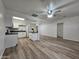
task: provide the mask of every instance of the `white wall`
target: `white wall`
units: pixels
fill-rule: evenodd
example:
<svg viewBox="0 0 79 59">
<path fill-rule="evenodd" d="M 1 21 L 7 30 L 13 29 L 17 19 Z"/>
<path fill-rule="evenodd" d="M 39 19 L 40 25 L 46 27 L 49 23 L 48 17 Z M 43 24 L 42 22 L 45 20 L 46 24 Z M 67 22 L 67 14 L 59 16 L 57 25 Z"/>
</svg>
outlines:
<svg viewBox="0 0 79 59">
<path fill-rule="evenodd" d="M 57 27 L 55 23 L 51 23 L 53 24 L 46 24 L 40 25 L 40 29 L 39 27 L 40 30 L 40 34 L 48 36 L 56 37 L 57 33 Z"/>
<path fill-rule="evenodd" d="M 4 45 L 4 40 L 5 32 L 4 19 L 4 11 L 5 11 L 1 0 L 0 1 L 0 59 L 1 59 L 1 57 L 3 53 L 5 48 Z"/>
<path fill-rule="evenodd" d="M 79 41 L 79 16 L 75 16 L 77 17 L 66 18 L 60 21 L 60 20 L 51 24 L 44 24 L 40 26 L 40 31 L 41 35 L 44 35 L 53 37 L 57 37 L 57 23 L 62 22 L 64 23 L 63 33 L 64 39 L 74 40 L 75 41 Z"/>
<path fill-rule="evenodd" d="M 74 17 L 65 19 L 64 20 L 64 38 L 67 39 L 77 41 L 79 41 L 79 16 Z"/>
</svg>

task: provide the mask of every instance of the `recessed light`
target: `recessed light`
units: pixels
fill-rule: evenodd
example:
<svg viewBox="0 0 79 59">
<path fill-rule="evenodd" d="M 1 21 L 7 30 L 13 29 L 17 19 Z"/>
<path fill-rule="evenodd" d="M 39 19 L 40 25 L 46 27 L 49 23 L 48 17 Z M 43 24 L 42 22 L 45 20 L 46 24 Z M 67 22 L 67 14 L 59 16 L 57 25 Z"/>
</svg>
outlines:
<svg viewBox="0 0 79 59">
<path fill-rule="evenodd" d="M 13 16 L 13 19 L 24 20 L 24 18 L 20 18 L 20 17 Z"/>
</svg>

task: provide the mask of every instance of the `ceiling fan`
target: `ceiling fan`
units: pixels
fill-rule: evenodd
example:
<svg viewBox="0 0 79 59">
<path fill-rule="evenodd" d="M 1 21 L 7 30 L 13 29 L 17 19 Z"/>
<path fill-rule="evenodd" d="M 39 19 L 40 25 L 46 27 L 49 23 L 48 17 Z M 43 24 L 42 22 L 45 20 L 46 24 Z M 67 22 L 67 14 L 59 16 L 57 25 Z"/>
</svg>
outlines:
<svg viewBox="0 0 79 59">
<path fill-rule="evenodd" d="M 52 16 L 56 16 L 56 14 L 58 14 L 62 12 L 62 10 L 61 9 L 69 6 L 78 2 L 79 2 L 79 0 L 74 0 L 70 2 L 61 6 L 54 8 L 53 7 L 53 3 L 48 4 L 47 9 L 43 9 L 39 11 L 36 11 L 33 15 L 33 16 L 37 16 L 36 17 L 40 15 L 47 15 L 47 17 L 51 18 Z"/>
</svg>

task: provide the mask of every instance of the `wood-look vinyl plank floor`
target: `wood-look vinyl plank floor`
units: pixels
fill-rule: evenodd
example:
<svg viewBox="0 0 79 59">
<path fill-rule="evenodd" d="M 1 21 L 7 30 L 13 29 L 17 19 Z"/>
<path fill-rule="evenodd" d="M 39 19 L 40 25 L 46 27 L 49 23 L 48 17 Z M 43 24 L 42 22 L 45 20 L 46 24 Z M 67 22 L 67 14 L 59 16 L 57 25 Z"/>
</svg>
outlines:
<svg viewBox="0 0 79 59">
<path fill-rule="evenodd" d="M 3 55 L 3 58 L 1 59 L 79 59 L 79 42 L 76 42 L 68 40 L 59 40 L 52 38 L 53 39 L 45 38 L 47 39 L 44 38 L 38 41 L 31 41 L 31 40 L 27 38 L 22 38 L 24 39 L 19 39 L 18 41 L 18 45 L 15 47 L 13 47 L 6 49 Z"/>
</svg>

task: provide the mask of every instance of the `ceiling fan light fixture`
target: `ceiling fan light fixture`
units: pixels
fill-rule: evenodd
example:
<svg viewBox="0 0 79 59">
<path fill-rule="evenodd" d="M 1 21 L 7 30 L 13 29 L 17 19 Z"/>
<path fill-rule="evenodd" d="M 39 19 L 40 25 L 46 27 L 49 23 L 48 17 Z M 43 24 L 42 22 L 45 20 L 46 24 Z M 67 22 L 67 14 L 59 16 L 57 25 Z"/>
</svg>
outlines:
<svg viewBox="0 0 79 59">
<path fill-rule="evenodd" d="M 50 3 L 47 8 L 48 9 L 47 13 L 47 17 L 50 18 L 54 17 L 53 16 L 53 3 Z"/>
<path fill-rule="evenodd" d="M 48 14 L 51 15 L 52 14 L 52 10 L 48 10 Z"/>
<path fill-rule="evenodd" d="M 52 18 L 53 17 L 52 13 L 51 15 L 47 15 L 48 18 Z"/>
</svg>

